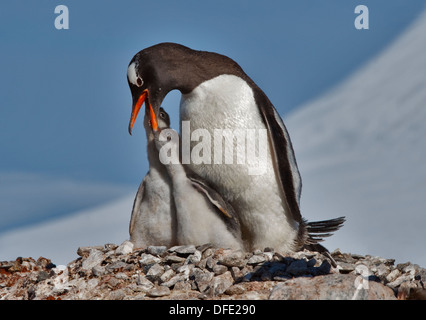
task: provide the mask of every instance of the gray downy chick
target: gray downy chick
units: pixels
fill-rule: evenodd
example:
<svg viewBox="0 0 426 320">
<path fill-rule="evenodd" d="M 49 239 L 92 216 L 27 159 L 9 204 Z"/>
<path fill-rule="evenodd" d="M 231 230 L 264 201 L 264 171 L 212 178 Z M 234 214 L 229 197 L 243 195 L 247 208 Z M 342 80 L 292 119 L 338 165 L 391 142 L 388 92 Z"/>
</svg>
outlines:
<svg viewBox="0 0 426 320">
<path fill-rule="evenodd" d="M 168 128 L 161 128 L 160 123 L 159 126 L 161 130 L 153 131 L 160 160 L 167 170 L 173 186 L 172 193 L 176 210 L 177 242 L 179 245 L 190 244 L 198 245 L 209 243 L 222 248 L 243 249 L 240 226 L 235 214 L 234 210 L 230 204 L 223 199 L 221 195 L 208 185 L 203 179 L 191 172 L 185 167 L 181 163 L 179 159 L 179 148 L 180 140 L 179 135 L 175 130 Z M 160 113 L 160 118 L 163 115 L 164 109 Z"/>
<path fill-rule="evenodd" d="M 158 153 L 154 139 L 154 135 L 151 127 L 149 109 L 147 108 L 144 119 L 144 125 L 147 137 L 147 151 L 149 163 L 149 170 L 139 187 L 135 198 L 129 227 L 130 241 L 134 244 L 135 248 L 143 248 L 152 245 L 170 247 L 176 245 L 176 211 L 174 203 L 172 199 L 172 183 L 165 167 L 159 160 Z M 158 125 L 163 128 L 168 128 L 170 125 L 170 119 L 168 115 L 164 110 L 160 110 L 158 121 Z"/>
</svg>

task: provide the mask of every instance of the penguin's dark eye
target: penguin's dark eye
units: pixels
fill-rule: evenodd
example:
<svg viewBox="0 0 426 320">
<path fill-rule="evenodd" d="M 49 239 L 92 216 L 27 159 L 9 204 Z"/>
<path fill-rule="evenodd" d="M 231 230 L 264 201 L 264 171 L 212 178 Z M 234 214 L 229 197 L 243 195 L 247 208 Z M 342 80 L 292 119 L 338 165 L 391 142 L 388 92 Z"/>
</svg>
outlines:
<svg viewBox="0 0 426 320">
<path fill-rule="evenodd" d="M 163 118 L 164 120 L 165 116 L 165 113 L 164 112 L 160 112 L 160 114 L 159 114 L 161 118 Z"/>
<path fill-rule="evenodd" d="M 138 77 L 136 81 L 137 82 L 137 86 L 141 87 L 143 83 L 142 79 L 139 77 Z"/>
</svg>

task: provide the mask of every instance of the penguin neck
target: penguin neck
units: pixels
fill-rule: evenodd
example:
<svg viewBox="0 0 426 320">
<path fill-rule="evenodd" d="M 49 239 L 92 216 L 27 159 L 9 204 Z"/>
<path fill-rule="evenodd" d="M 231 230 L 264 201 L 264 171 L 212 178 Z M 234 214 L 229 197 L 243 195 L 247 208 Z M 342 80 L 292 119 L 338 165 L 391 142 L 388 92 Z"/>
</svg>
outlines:
<svg viewBox="0 0 426 320">
<path fill-rule="evenodd" d="M 164 180 L 169 179 L 168 175 L 167 170 L 163 164 L 161 162 L 159 158 L 159 153 L 157 149 L 155 144 L 154 137 L 152 134 L 147 133 L 147 150 L 149 165 L 149 169 L 152 175 L 153 174 L 158 173 Z"/>
<path fill-rule="evenodd" d="M 181 59 L 183 58 L 170 57 L 166 57 L 160 65 L 161 70 L 158 71 L 158 73 L 162 78 L 161 84 L 161 89 L 163 96 L 167 95 L 170 91 L 179 90 L 183 94 L 191 92 L 195 87 L 194 83 L 199 83 L 203 81 L 202 75 L 200 73 L 200 69 L 195 62 L 189 58 Z"/>
<path fill-rule="evenodd" d="M 179 157 L 179 150 L 180 140 L 177 145 L 171 141 L 167 142 L 170 144 L 171 152 L 174 156 L 172 156 L 171 162 L 167 164 L 163 164 L 173 184 L 179 183 L 182 179 L 187 179 L 187 175 L 185 169 L 182 164 Z"/>
<path fill-rule="evenodd" d="M 216 77 L 222 74 L 232 74 L 241 77 L 250 81 L 248 77 L 237 63 L 228 57 L 215 53 L 203 51 L 198 51 L 176 48 L 173 54 L 162 55 L 156 56 L 156 73 L 161 93 L 165 97 L 169 91 L 178 90 L 183 94 L 188 94 L 201 83 Z"/>
</svg>

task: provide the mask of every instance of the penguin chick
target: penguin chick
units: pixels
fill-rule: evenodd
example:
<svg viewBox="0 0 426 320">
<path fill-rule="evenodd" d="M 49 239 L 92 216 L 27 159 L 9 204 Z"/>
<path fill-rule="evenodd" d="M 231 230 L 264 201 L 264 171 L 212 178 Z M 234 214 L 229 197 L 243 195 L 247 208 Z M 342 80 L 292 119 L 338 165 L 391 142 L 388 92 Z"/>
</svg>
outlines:
<svg viewBox="0 0 426 320">
<path fill-rule="evenodd" d="M 139 187 L 135 198 L 129 227 L 130 241 L 134 244 L 135 248 L 143 248 L 152 245 L 161 245 L 169 247 L 176 245 L 176 212 L 174 202 L 172 199 L 172 184 L 166 169 L 159 160 L 158 153 L 154 140 L 154 135 L 152 131 L 149 110 L 147 109 L 144 120 L 144 125 L 147 137 L 147 151 L 149 163 L 149 170 Z M 159 113 L 158 124 L 161 128 L 168 128 L 170 125 L 170 120 L 168 114 L 161 108 Z"/>
<path fill-rule="evenodd" d="M 153 131 L 160 160 L 166 168 L 172 183 L 172 193 L 176 210 L 177 241 L 179 245 L 190 244 L 198 245 L 209 243 L 219 247 L 237 249 L 243 249 L 240 226 L 232 206 L 223 199 L 220 194 L 210 187 L 201 178 L 190 172 L 183 166 L 179 160 L 179 135 L 175 130 L 167 128 L 160 131 Z"/>
</svg>

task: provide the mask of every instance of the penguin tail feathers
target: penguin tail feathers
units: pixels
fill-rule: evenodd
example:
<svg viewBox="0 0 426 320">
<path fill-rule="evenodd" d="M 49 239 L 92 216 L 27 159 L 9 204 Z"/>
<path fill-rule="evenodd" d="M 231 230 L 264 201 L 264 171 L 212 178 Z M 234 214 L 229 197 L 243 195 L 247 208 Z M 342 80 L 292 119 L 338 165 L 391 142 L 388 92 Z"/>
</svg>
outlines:
<svg viewBox="0 0 426 320">
<path fill-rule="evenodd" d="M 318 221 L 308 222 L 304 221 L 305 227 L 305 231 L 307 234 L 307 238 L 304 244 L 316 244 L 319 242 L 324 241 L 324 238 L 329 237 L 336 231 L 341 228 L 345 221 L 345 217 L 341 217 L 333 219 Z"/>
<path fill-rule="evenodd" d="M 308 222 L 303 219 L 301 227 L 299 230 L 299 242 L 301 250 L 305 249 L 318 252 L 324 255 L 331 260 L 331 264 L 335 267 L 337 266 L 336 262 L 332 257 L 327 248 L 320 244 L 325 238 L 330 236 L 336 231 L 342 227 L 345 221 L 345 217 L 341 217 L 333 219 L 320 221 Z"/>
</svg>

